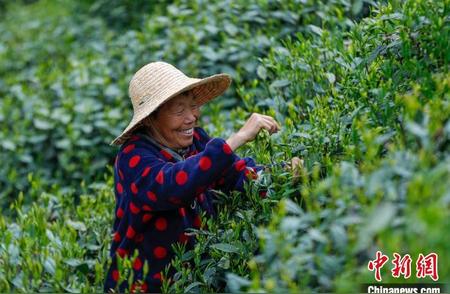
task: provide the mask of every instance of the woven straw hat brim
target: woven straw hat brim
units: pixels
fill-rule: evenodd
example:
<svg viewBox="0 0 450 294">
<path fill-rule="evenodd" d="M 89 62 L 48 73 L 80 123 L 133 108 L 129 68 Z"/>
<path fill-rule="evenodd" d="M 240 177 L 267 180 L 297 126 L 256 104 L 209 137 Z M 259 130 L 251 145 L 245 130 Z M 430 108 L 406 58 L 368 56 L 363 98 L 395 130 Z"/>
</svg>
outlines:
<svg viewBox="0 0 450 294">
<path fill-rule="evenodd" d="M 109 144 L 111 145 L 122 145 L 125 141 L 129 139 L 133 131 L 139 126 L 141 121 L 147 117 L 165 102 L 188 90 L 192 90 L 197 102 L 199 106 L 204 104 L 221 95 L 227 90 L 231 83 L 231 77 L 227 74 L 217 74 L 201 79 L 185 77 L 179 81 L 171 81 L 171 87 L 162 88 L 155 96 L 157 98 L 147 97 L 142 97 L 138 106 L 133 105 L 134 113 L 131 121 L 122 133 Z"/>
</svg>

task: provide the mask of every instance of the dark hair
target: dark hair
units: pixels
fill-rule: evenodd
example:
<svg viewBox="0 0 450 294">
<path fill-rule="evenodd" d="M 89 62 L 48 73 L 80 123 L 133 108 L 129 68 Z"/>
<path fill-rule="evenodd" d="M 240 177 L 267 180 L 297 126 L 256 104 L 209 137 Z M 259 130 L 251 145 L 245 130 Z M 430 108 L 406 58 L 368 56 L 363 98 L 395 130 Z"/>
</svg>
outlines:
<svg viewBox="0 0 450 294">
<path fill-rule="evenodd" d="M 189 95 L 190 92 L 193 96 L 193 99 L 196 99 L 196 97 L 194 93 L 193 89 L 189 89 L 181 93 L 180 94 L 180 95 L 187 96 Z"/>
<path fill-rule="evenodd" d="M 192 89 L 189 89 L 185 91 L 181 93 L 181 94 L 185 96 L 192 92 Z"/>
<path fill-rule="evenodd" d="M 150 116 L 155 117 L 158 113 L 160 110 L 160 106 L 154 110 L 149 116 L 150 118 Z"/>
</svg>

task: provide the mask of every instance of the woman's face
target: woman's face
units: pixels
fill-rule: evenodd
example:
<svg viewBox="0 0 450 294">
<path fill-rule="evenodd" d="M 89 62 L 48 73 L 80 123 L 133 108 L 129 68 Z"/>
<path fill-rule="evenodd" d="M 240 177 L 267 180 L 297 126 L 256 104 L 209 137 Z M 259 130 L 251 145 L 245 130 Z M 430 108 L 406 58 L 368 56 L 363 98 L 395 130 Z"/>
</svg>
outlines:
<svg viewBox="0 0 450 294">
<path fill-rule="evenodd" d="M 193 143 L 193 129 L 200 115 L 199 107 L 197 104 L 191 91 L 187 91 L 171 99 L 162 105 L 154 116 L 153 123 L 155 127 L 166 143 L 167 147 L 177 149 L 188 147 Z"/>
</svg>

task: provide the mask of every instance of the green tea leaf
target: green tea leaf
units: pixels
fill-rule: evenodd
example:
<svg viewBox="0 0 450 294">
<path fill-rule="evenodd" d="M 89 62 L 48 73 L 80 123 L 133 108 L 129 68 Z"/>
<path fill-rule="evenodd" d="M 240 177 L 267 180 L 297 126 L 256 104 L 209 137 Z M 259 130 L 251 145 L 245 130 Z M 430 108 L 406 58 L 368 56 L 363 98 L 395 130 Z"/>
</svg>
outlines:
<svg viewBox="0 0 450 294">
<path fill-rule="evenodd" d="M 215 249 L 229 253 L 239 253 L 239 248 L 233 245 L 224 243 L 218 243 L 210 245 L 210 247 Z"/>
</svg>

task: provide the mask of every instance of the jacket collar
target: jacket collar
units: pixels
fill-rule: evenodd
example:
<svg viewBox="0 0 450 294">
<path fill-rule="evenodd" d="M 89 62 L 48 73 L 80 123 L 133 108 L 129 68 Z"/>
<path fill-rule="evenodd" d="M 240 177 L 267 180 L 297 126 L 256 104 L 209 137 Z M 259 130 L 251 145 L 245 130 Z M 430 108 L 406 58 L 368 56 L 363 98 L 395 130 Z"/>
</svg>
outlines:
<svg viewBox="0 0 450 294">
<path fill-rule="evenodd" d="M 175 150 L 168 147 L 162 145 L 155 140 L 147 134 L 141 131 L 137 132 L 137 134 L 144 139 L 157 147 L 162 150 L 164 150 L 170 154 L 178 161 L 183 161 L 190 150 L 190 147 L 182 148 L 184 149 Z"/>
</svg>

